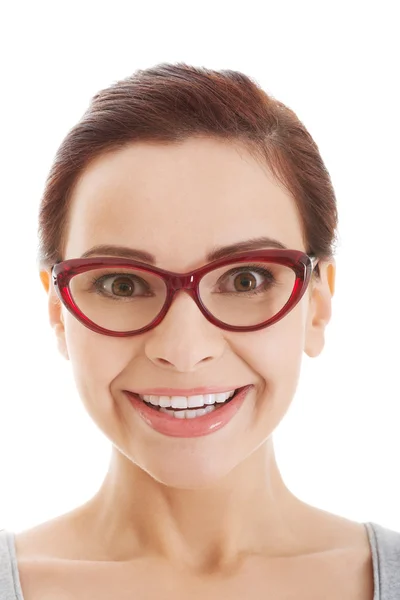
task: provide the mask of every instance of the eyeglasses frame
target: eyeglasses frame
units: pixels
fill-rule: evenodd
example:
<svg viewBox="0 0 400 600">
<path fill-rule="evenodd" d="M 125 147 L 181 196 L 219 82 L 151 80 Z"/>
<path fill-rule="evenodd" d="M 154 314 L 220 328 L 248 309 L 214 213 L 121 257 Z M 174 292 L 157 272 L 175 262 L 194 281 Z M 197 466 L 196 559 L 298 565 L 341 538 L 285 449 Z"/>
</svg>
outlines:
<svg viewBox="0 0 400 600">
<path fill-rule="evenodd" d="M 157 326 L 166 315 L 177 291 L 184 290 L 189 294 L 208 321 L 222 329 L 237 332 L 252 332 L 271 326 L 289 313 L 298 303 L 305 293 L 311 278 L 312 273 L 319 260 L 315 255 L 292 249 L 266 249 L 240 253 L 216 260 L 194 270 L 183 274 L 173 272 L 131 259 L 119 257 L 99 257 L 77 258 L 61 261 L 52 266 L 51 270 L 54 287 L 59 299 L 70 313 L 85 326 L 96 333 L 116 337 L 128 337 L 142 334 Z M 207 309 L 201 299 L 199 292 L 199 285 L 202 278 L 209 272 L 217 268 L 238 262 L 265 261 L 286 265 L 294 271 L 296 278 L 290 298 L 281 310 L 272 318 L 258 325 L 244 326 L 237 326 L 229 325 L 217 319 Z M 75 303 L 72 297 L 69 287 L 70 280 L 76 275 L 94 269 L 111 267 L 120 268 L 132 267 L 139 270 L 161 276 L 166 286 L 167 292 L 164 304 L 160 311 L 153 321 L 141 329 L 127 332 L 117 332 L 103 328 L 86 317 Z"/>
</svg>

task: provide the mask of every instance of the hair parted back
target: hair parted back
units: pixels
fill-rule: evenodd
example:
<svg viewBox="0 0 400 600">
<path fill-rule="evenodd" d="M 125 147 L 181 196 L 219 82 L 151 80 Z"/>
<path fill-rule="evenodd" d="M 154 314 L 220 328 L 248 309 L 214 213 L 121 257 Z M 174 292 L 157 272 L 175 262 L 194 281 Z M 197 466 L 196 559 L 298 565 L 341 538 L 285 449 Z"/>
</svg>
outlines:
<svg viewBox="0 0 400 600">
<path fill-rule="evenodd" d="M 215 70 L 178 63 L 164 63 L 139 71 L 97 93 L 80 120 L 68 133 L 60 145 L 46 182 L 39 210 L 39 240 L 38 261 L 41 270 L 49 270 L 55 263 L 64 259 L 68 213 L 71 195 L 78 178 L 93 159 L 105 153 L 139 141 L 178 143 L 190 137 L 204 136 L 242 143 L 256 157 L 264 161 L 274 176 L 295 199 L 303 227 L 303 237 L 307 253 L 313 253 L 322 260 L 328 260 L 334 255 L 338 221 L 336 197 L 329 174 L 321 157 L 318 147 L 309 133 L 292 110 L 268 94 L 252 79 L 241 72 L 230 70 Z"/>
</svg>

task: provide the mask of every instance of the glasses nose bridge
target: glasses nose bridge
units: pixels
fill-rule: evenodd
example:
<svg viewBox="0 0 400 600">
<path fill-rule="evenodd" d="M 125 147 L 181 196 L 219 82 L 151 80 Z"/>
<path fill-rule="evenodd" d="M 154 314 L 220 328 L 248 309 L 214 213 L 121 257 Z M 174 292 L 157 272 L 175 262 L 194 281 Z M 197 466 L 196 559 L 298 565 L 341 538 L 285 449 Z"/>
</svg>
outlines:
<svg viewBox="0 0 400 600">
<path fill-rule="evenodd" d="M 178 276 L 180 275 L 172 276 L 169 281 L 170 288 L 174 294 L 180 290 L 188 290 L 189 292 L 193 290 L 195 286 L 195 279 L 193 274 L 186 275 Z"/>
</svg>

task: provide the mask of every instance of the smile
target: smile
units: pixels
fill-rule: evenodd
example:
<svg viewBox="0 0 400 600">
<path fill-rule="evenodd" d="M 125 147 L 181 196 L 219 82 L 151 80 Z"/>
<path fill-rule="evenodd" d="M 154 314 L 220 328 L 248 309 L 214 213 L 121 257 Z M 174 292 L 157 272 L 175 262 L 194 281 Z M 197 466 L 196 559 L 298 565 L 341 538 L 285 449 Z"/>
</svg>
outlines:
<svg viewBox="0 0 400 600">
<path fill-rule="evenodd" d="M 176 396 L 139 394 L 134 392 L 125 391 L 132 407 L 143 421 L 151 428 L 162 434 L 177 437 L 194 437 L 206 435 L 216 431 L 227 425 L 239 411 L 249 392 L 255 386 L 251 384 L 233 390 L 211 394 L 198 394 L 190 396 Z"/>
<path fill-rule="evenodd" d="M 230 401 L 241 388 L 221 393 L 187 396 L 177 396 L 137 395 L 141 400 L 150 407 L 156 410 L 180 419 L 185 418 L 194 418 L 202 416 L 217 409 L 222 405 Z"/>
</svg>

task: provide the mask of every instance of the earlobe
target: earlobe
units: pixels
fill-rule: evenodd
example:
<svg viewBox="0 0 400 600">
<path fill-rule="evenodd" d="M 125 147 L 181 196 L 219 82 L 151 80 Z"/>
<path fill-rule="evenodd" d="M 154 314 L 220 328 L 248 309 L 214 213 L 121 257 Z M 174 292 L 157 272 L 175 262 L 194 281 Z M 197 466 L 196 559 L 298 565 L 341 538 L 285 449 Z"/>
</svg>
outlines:
<svg viewBox="0 0 400 600">
<path fill-rule="evenodd" d="M 322 351 L 325 344 L 325 329 L 331 318 L 332 310 L 331 300 L 335 290 L 335 281 L 336 271 L 335 262 L 331 261 L 321 269 L 321 275 L 319 280 L 315 282 L 310 297 L 309 308 L 307 320 L 304 350 L 309 357 L 317 357 Z"/>
<path fill-rule="evenodd" d="M 61 303 L 51 283 L 50 274 L 46 271 L 40 271 L 40 278 L 45 289 L 48 294 L 48 311 L 50 324 L 56 334 L 57 346 L 60 353 L 67 360 L 69 360 L 68 350 L 66 342 L 64 322 Z"/>
<path fill-rule="evenodd" d="M 55 332 L 57 341 L 57 346 L 59 351 L 63 357 L 67 360 L 69 360 L 69 356 L 66 341 L 64 325 L 63 318 L 60 323 L 55 324 L 53 328 Z"/>
<path fill-rule="evenodd" d="M 69 360 L 65 332 L 64 319 L 62 311 L 62 306 L 58 298 L 53 296 L 55 296 L 54 292 L 51 292 L 49 300 L 49 310 L 50 322 L 56 335 L 58 349 L 62 356 L 67 360 Z"/>
</svg>

